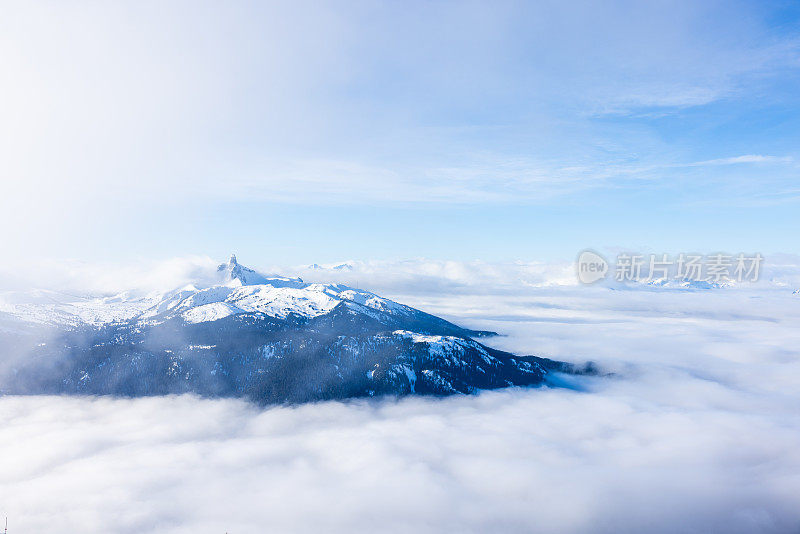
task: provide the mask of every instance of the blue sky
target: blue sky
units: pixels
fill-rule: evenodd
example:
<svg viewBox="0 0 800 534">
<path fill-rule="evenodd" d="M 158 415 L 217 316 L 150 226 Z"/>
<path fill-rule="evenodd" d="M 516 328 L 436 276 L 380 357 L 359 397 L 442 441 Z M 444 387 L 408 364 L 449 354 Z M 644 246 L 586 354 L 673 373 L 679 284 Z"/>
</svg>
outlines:
<svg viewBox="0 0 800 534">
<path fill-rule="evenodd" d="M 495 260 L 567 259 L 585 247 L 664 251 L 797 252 L 800 227 L 800 8 L 795 2 L 586 2 L 284 3 L 138 2 L 6 4 L 0 24 L 0 147 L 2 178 L 0 221 L 7 230 L 3 255 L 85 259 L 163 258 L 194 253 L 222 257 L 233 251 L 253 264 L 321 263 L 349 259 L 422 257 Z"/>
</svg>

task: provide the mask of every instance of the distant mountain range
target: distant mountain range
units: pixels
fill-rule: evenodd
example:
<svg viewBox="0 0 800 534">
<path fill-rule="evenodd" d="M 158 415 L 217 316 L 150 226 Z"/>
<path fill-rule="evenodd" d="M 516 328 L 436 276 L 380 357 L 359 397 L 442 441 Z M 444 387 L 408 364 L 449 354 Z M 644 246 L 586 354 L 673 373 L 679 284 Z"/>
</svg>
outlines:
<svg viewBox="0 0 800 534">
<path fill-rule="evenodd" d="M 467 393 L 482 389 L 542 384 L 552 371 L 579 372 L 570 365 L 542 358 L 518 356 L 489 348 L 476 340 L 496 333 L 462 328 L 445 320 L 363 290 L 335 284 L 308 283 L 298 278 L 267 276 L 239 264 L 234 256 L 219 266 L 213 283 L 194 284 L 166 292 L 141 295 L 130 292 L 103 298 L 76 297 L 48 291 L 6 295 L 0 308 L 0 392 L 8 394 L 102 394 L 131 396 L 194 393 L 205 396 L 245 397 L 263 404 L 385 395 Z"/>
</svg>

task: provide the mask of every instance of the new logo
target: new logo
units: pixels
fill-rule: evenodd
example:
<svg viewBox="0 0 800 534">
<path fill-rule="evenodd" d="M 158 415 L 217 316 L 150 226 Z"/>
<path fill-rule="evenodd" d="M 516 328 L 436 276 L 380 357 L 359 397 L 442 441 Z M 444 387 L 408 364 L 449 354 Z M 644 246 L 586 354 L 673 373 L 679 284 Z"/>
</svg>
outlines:
<svg viewBox="0 0 800 534">
<path fill-rule="evenodd" d="M 595 252 L 590 250 L 584 250 L 578 257 L 576 266 L 577 270 L 577 275 L 580 282 L 586 284 L 591 284 L 605 277 L 608 272 L 609 266 L 607 260 Z"/>
</svg>

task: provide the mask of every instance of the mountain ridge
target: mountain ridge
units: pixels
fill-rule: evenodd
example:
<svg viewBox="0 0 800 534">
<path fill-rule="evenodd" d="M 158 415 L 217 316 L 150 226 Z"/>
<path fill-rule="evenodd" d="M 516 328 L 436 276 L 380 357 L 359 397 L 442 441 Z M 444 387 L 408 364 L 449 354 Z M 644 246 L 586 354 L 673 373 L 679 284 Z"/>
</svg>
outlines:
<svg viewBox="0 0 800 534">
<path fill-rule="evenodd" d="M 551 371 L 573 372 L 568 364 L 530 356 L 518 356 L 485 346 L 476 339 L 497 333 L 465 329 L 446 320 L 368 292 L 337 284 L 320 284 L 293 278 L 267 276 L 239 264 L 235 256 L 217 268 L 218 280 L 204 287 L 192 285 L 141 298 L 129 294 L 96 300 L 66 321 L 62 315 L 51 321 L 40 321 L 41 331 L 18 335 L 5 333 L 6 343 L 25 356 L 13 358 L 13 364 L 0 367 L 0 393 L 99 394 L 130 396 L 194 393 L 205 396 L 243 397 L 263 404 L 386 395 L 471 393 L 482 389 L 543 384 Z M 48 306 L 44 305 L 36 319 L 47 318 Z"/>
</svg>

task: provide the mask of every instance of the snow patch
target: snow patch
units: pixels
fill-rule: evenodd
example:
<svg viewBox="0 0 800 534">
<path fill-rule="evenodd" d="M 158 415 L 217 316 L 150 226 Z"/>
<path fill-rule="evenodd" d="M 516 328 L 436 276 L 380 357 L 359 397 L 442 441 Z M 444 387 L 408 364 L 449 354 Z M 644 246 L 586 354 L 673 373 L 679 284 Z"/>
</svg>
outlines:
<svg viewBox="0 0 800 534">
<path fill-rule="evenodd" d="M 181 314 L 182 318 L 189 324 L 194 324 L 219 320 L 237 313 L 242 313 L 236 307 L 228 303 L 220 302 L 202 305 L 188 310 Z"/>
</svg>

